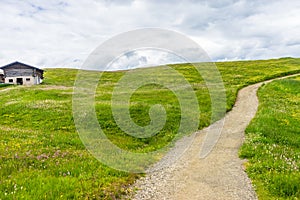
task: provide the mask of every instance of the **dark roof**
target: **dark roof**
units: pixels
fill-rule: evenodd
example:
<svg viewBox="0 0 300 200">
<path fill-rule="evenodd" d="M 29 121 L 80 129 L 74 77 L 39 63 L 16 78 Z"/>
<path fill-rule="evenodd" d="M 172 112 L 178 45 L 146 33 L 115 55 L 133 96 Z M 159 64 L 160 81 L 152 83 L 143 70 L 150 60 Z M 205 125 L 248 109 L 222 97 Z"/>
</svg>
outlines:
<svg viewBox="0 0 300 200">
<path fill-rule="evenodd" d="M 31 66 L 17 61 L 12 63 L 11 63 L 7 65 L 0 67 L 0 69 L 3 69 L 14 65 L 18 64 L 28 67 L 33 68 L 37 70 L 43 71 L 45 71 L 36 67 Z"/>
</svg>

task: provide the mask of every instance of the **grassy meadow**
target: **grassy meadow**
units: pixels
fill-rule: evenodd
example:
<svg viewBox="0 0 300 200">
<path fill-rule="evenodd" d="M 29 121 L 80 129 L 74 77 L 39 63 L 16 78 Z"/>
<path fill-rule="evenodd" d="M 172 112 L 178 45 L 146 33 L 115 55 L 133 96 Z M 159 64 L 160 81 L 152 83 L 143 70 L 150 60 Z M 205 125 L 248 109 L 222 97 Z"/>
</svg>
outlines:
<svg viewBox="0 0 300 200">
<path fill-rule="evenodd" d="M 46 69 L 45 78 L 43 84 L 29 87 L 23 86 L 12 86 L 0 87 L 0 199 L 120 199 L 131 190 L 127 187 L 142 175 L 115 170 L 102 164 L 88 152 L 77 134 L 72 115 L 72 98 L 74 82 L 76 78 L 77 70 L 69 69 Z M 144 126 L 148 124 L 150 120 L 148 113 L 150 106 L 159 103 L 163 105 L 167 113 L 166 125 L 158 134 L 150 138 L 135 138 L 124 133 L 117 125 L 112 116 L 110 101 L 114 87 L 125 72 L 104 72 L 98 85 L 95 98 L 95 106 L 99 123 L 107 136 L 113 143 L 126 150 L 138 152 L 146 152 L 155 150 L 170 143 L 176 136 L 181 116 L 178 102 L 175 95 L 166 88 L 156 85 L 147 85 L 138 89 L 131 97 L 130 115 L 137 124 Z M 256 61 L 221 62 L 216 64 L 222 76 L 226 91 L 227 103 L 227 110 L 231 109 L 235 101 L 237 92 L 241 88 L 250 84 L 285 75 L 300 72 L 300 59 L 288 58 Z M 198 98 L 201 112 L 199 125 L 199 129 L 210 125 L 211 112 L 209 92 L 202 78 L 190 64 L 177 64 L 171 66 L 184 76 L 192 86 Z"/>
<path fill-rule="evenodd" d="M 260 102 L 259 109 L 256 116 L 246 130 L 246 140 L 240 151 L 240 156 L 249 160 L 246 166 L 247 172 L 254 184 L 260 199 L 300 199 L 300 112 L 300 77 L 296 77 L 272 82 L 260 88 L 258 93 Z"/>
</svg>

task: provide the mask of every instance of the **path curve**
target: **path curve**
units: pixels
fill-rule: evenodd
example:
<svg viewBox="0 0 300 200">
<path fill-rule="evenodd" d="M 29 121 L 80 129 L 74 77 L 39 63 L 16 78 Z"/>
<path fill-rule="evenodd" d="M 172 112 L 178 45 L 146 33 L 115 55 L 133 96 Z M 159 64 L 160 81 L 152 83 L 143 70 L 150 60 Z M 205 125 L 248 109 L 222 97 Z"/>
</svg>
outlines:
<svg viewBox="0 0 300 200">
<path fill-rule="evenodd" d="M 150 173 L 145 177 L 138 180 L 133 186 L 140 189 L 132 199 L 141 200 L 151 199 L 162 200 L 193 200 L 197 199 L 210 200 L 241 200 L 256 200 L 257 197 L 254 191 L 250 180 L 244 170 L 243 165 L 244 161 L 238 157 L 238 151 L 243 142 L 244 136 L 244 132 L 251 120 L 255 116 L 258 106 L 258 99 L 256 94 L 258 89 L 263 83 L 267 83 L 277 79 L 300 75 L 296 74 L 266 81 L 245 87 L 239 91 L 236 102 L 232 110 L 225 115 L 225 121 L 221 136 L 217 144 L 209 155 L 203 159 L 199 158 L 200 148 L 206 134 L 213 125 L 195 133 L 195 138 L 192 145 L 189 148 L 180 158 L 176 163 L 167 168 L 164 168 Z"/>
</svg>

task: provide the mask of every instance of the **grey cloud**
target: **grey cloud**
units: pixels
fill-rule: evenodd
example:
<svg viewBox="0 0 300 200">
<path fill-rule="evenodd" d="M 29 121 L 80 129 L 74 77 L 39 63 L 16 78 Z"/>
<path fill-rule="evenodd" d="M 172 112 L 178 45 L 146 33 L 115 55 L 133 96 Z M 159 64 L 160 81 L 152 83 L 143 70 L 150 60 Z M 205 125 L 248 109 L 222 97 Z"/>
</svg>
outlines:
<svg viewBox="0 0 300 200">
<path fill-rule="evenodd" d="M 299 44 L 300 26 L 300 2 L 296 0 L 286 2 L 277 0 L 264 1 L 256 0 L 252 1 L 240 0 L 209 0 L 198 1 L 194 0 L 184 1 L 180 0 L 170 1 L 148 1 L 144 0 L 134 1 L 108 0 L 66 1 L 62 0 L 44 1 L 33 0 L 23 1 L 14 1 L 2 0 L 0 4 L 0 22 L 1 26 L 0 39 L 1 50 L 0 55 L 0 63 L 4 64 L 17 60 L 23 61 L 32 64 L 42 64 L 46 67 L 79 67 L 87 57 L 99 44 L 117 34 L 137 28 L 152 27 L 159 27 L 178 31 L 194 39 L 204 48 L 213 60 L 256 59 L 285 56 L 299 57 L 300 48 Z M 144 60 L 139 62 L 152 62 L 146 55 Z M 161 56 L 161 63 L 165 59 Z"/>
</svg>

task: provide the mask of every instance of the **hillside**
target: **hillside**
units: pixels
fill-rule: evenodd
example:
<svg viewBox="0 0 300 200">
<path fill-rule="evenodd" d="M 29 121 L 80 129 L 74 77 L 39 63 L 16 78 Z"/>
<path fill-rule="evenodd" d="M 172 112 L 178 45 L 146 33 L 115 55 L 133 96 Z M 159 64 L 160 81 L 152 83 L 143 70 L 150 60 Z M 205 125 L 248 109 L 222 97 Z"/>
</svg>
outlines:
<svg viewBox="0 0 300 200">
<path fill-rule="evenodd" d="M 88 152 L 77 134 L 72 115 L 72 98 L 74 82 L 76 78 L 77 70 L 71 69 L 45 69 L 45 79 L 43 84 L 30 87 L 16 86 L 0 87 L 0 133 L 0 190 L 0 199 L 58 199 L 86 198 L 101 199 L 111 199 L 118 198 L 128 192 L 127 186 L 142 175 L 118 171 L 102 164 Z M 95 106 L 99 123 L 110 140 L 123 149 L 138 152 L 149 152 L 160 148 L 166 145 L 176 137 L 180 119 L 180 102 L 176 101 L 176 96 L 166 88 L 156 85 L 149 85 L 139 88 L 134 94 L 131 99 L 130 115 L 137 124 L 144 126 L 150 122 L 148 111 L 150 106 L 158 103 L 163 104 L 168 116 L 165 126 L 158 134 L 150 138 L 137 138 L 126 135 L 116 124 L 112 115 L 110 102 L 113 88 L 125 72 L 104 72 L 99 83 L 95 98 L 96 102 Z M 231 110 L 236 98 L 237 91 L 243 87 L 258 82 L 280 76 L 300 72 L 300 59 L 290 58 L 254 61 L 222 62 L 216 63 L 222 77 L 226 91 L 227 103 L 226 110 Z M 201 112 L 199 125 L 199 129 L 208 126 L 211 122 L 211 110 L 209 93 L 202 78 L 190 64 L 177 64 L 171 66 L 185 77 L 192 86 L 197 96 Z"/>
</svg>

